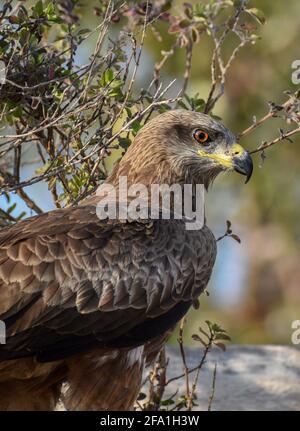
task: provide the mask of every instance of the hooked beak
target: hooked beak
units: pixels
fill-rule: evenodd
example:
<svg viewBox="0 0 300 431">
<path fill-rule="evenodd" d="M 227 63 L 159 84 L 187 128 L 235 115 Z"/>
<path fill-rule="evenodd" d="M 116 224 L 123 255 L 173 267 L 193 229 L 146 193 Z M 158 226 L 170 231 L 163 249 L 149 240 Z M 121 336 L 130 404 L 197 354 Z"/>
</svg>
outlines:
<svg viewBox="0 0 300 431">
<path fill-rule="evenodd" d="M 251 157 L 248 151 L 244 150 L 240 145 L 236 144 L 235 143 L 234 147 L 240 150 L 235 152 L 232 159 L 233 163 L 233 167 L 235 171 L 241 174 L 246 176 L 246 180 L 245 183 L 247 183 L 250 179 L 252 175 L 253 171 L 253 162 Z"/>
<path fill-rule="evenodd" d="M 227 169 L 234 170 L 239 173 L 246 176 L 246 183 L 250 180 L 253 170 L 253 162 L 251 157 L 248 151 L 244 149 L 241 145 L 235 143 L 225 152 L 209 153 L 204 150 L 198 150 L 198 154 L 203 157 L 206 157 L 212 159 L 220 165 Z"/>
</svg>

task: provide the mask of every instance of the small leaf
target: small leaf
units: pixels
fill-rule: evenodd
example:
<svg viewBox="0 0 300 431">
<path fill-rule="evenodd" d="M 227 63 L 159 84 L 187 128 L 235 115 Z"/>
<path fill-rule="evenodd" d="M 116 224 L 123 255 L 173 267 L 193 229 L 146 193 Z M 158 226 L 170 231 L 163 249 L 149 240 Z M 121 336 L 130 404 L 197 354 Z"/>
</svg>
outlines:
<svg viewBox="0 0 300 431">
<path fill-rule="evenodd" d="M 21 107 L 20 105 L 16 107 L 13 112 L 13 116 L 16 118 L 21 118 L 23 113 L 22 105 Z"/>
<path fill-rule="evenodd" d="M 214 344 L 223 351 L 226 351 L 226 345 L 223 343 L 215 342 Z"/>
<path fill-rule="evenodd" d="M 170 399 L 166 399 L 168 400 L 163 400 L 161 403 L 162 406 L 166 406 L 174 404 L 174 400 Z"/>
<path fill-rule="evenodd" d="M 233 6 L 236 8 L 240 7 L 241 6 L 242 6 L 244 0 L 233 0 Z"/>
<path fill-rule="evenodd" d="M 251 9 L 246 9 L 247 12 L 261 24 L 265 24 L 266 20 L 264 13 L 259 9 L 255 8 L 249 8 Z"/>
<path fill-rule="evenodd" d="M 162 11 L 165 12 L 170 9 L 172 5 L 172 1 L 171 0 L 167 0 L 169 1 L 166 1 L 164 5 L 162 7 Z"/>
<path fill-rule="evenodd" d="M 199 326 L 199 331 L 208 338 L 209 338 L 209 335 L 200 327 Z"/>
<path fill-rule="evenodd" d="M 39 0 L 36 4 L 33 9 L 35 13 L 36 13 L 38 17 L 42 15 L 43 15 L 43 4 L 41 0 Z"/>
<path fill-rule="evenodd" d="M 199 335 L 195 334 L 193 334 L 192 337 L 193 340 L 199 342 L 205 347 L 207 346 L 207 344 Z"/>
<path fill-rule="evenodd" d="M 241 240 L 238 235 L 234 234 L 232 234 L 230 235 L 232 239 L 233 239 L 239 243 L 241 243 Z"/>
<path fill-rule="evenodd" d="M 16 207 L 17 204 L 15 202 L 14 204 L 10 206 L 7 210 L 7 213 L 10 214 L 13 212 Z"/>
<path fill-rule="evenodd" d="M 222 328 L 218 325 L 219 324 L 213 323 L 211 327 L 211 329 L 215 332 L 222 332 Z"/>
<path fill-rule="evenodd" d="M 184 11 L 185 15 L 189 18 L 187 19 L 192 19 L 193 17 L 193 8 L 192 4 L 188 3 L 184 3 L 183 5 L 184 7 Z"/>
<path fill-rule="evenodd" d="M 90 30 L 86 28 L 84 29 L 79 30 L 77 34 L 79 35 L 77 36 L 82 35 L 80 36 L 90 33 Z"/>
<path fill-rule="evenodd" d="M 186 104 L 182 101 L 179 101 L 178 104 L 180 107 L 186 110 L 188 109 L 187 105 L 184 105 Z"/>
<path fill-rule="evenodd" d="M 212 323 L 208 320 L 205 321 L 205 322 L 210 330 L 212 330 Z"/>
<path fill-rule="evenodd" d="M 19 216 L 18 215 L 17 220 L 19 220 L 23 218 L 26 214 L 26 212 L 24 211 L 22 212 L 21 212 Z"/>
<path fill-rule="evenodd" d="M 126 149 L 130 146 L 131 142 L 132 141 L 128 138 L 119 138 L 119 144 L 122 148 Z"/>
<path fill-rule="evenodd" d="M 179 23 L 180 28 L 187 28 L 190 24 L 190 20 L 186 19 L 182 19 Z"/>
<path fill-rule="evenodd" d="M 132 117 L 132 113 L 130 108 L 129 107 L 125 107 L 126 112 L 129 119 L 133 118 Z"/>
<path fill-rule="evenodd" d="M 205 9 L 205 8 L 204 4 L 202 4 L 198 3 L 198 5 L 197 3 L 195 7 L 195 11 L 194 13 L 196 17 L 204 17 L 205 19 L 205 13 L 204 15 Z"/>
<path fill-rule="evenodd" d="M 141 127 L 141 125 L 139 121 L 136 120 L 132 122 L 131 128 L 132 130 L 134 135 L 136 135 L 140 129 Z"/>
<path fill-rule="evenodd" d="M 192 26 L 191 32 L 192 38 L 194 43 L 197 43 L 199 40 L 199 32 L 193 27 Z"/>
<path fill-rule="evenodd" d="M 230 341 L 231 339 L 227 334 L 223 333 L 218 333 L 215 338 L 217 340 L 225 340 Z"/>
<path fill-rule="evenodd" d="M 105 87 L 106 86 L 112 81 L 114 77 L 114 73 L 112 69 L 107 69 L 103 75 L 101 79 L 101 85 Z"/>
</svg>

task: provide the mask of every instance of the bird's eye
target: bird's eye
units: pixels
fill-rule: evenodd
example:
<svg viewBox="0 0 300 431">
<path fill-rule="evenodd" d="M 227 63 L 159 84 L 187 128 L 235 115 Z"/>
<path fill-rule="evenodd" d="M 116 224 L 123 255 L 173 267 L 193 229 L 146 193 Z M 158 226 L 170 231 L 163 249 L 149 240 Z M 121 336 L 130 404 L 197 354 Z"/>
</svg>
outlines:
<svg viewBox="0 0 300 431">
<path fill-rule="evenodd" d="M 198 142 L 202 144 L 204 143 L 208 143 L 210 140 L 208 133 L 200 129 L 199 129 L 194 132 L 194 137 Z"/>
</svg>

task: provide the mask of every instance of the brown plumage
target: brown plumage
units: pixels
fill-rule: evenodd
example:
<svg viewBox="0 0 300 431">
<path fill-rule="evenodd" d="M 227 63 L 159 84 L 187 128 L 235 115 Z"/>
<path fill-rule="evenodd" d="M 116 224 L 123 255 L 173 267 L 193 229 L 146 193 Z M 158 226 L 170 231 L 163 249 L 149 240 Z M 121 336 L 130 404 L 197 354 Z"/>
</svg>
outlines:
<svg viewBox="0 0 300 431">
<path fill-rule="evenodd" d="M 7 343 L 0 346 L 0 410 L 53 410 L 60 396 L 62 383 L 69 385 L 64 398 L 66 408 L 72 410 L 131 410 L 140 388 L 142 372 L 145 363 L 153 360 L 178 320 L 183 316 L 208 283 L 216 256 L 216 243 L 213 235 L 206 225 L 200 230 L 186 230 L 185 220 L 100 220 L 95 212 L 99 197 L 93 196 L 76 207 L 56 210 L 24 221 L 0 230 L 0 319 L 6 322 Z M 107 181 L 117 186 L 120 176 L 127 176 L 128 184 L 142 183 L 148 187 L 154 183 L 165 184 L 204 183 L 206 188 L 219 172 L 234 169 L 250 177 L 252 170 L 251 160 L 247 152 L 235 143 L 233 134 L 221 124 L 205 115 L 184 111 L 173 111 L 161 115 L 148 123 L 140 132 L 122 160 Z M 210 136 L 205 144 L 195 140 L 195 132 L 199 128 Z"/>
</svg>

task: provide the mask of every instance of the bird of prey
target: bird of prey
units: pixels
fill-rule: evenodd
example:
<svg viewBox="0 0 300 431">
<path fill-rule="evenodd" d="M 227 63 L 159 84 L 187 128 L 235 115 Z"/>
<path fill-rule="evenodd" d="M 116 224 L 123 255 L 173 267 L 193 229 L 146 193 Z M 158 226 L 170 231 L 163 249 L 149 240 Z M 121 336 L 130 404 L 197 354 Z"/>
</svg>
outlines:
<svg viewBox="0 0 300 431">
<path fill-rule="evenodd" d="M 183 219 L 139 219 L 135 220 L 99 219 L 96 212 L 97 195 L 84 200 L 80 205 L 56 210 L 21 221 L 0 231 L 0 319 L 6 324 L 6 344 L 0 345 L 0 410 L 54 410 L 61 393 L 62 385 L 66 381 L 65 404 L 67 410 L 125 410 L 132 409 L 140 388 L 144 365 L 153 360 L 177 323 L 187 312 L 205 288 L 210 278 L 216 255 L 216 240 L 206 224 L 199 230 L 187 230 Z M 140 183 L 148 187 L 152 184 L 204 184 L 206 189 L 220 172 L 234 170 L 250 178 L 253 166 L 249 153 L 236 143 L 235 137 L 224 125 L 205 114 L 181 110 L 174 110 L 159 115 L 150 121 L 140 130 L 131 146 L 108 178 L 107 183 L 117 185 L 121 176 L 127 176 L 128 185 Z"/>
</svg>

